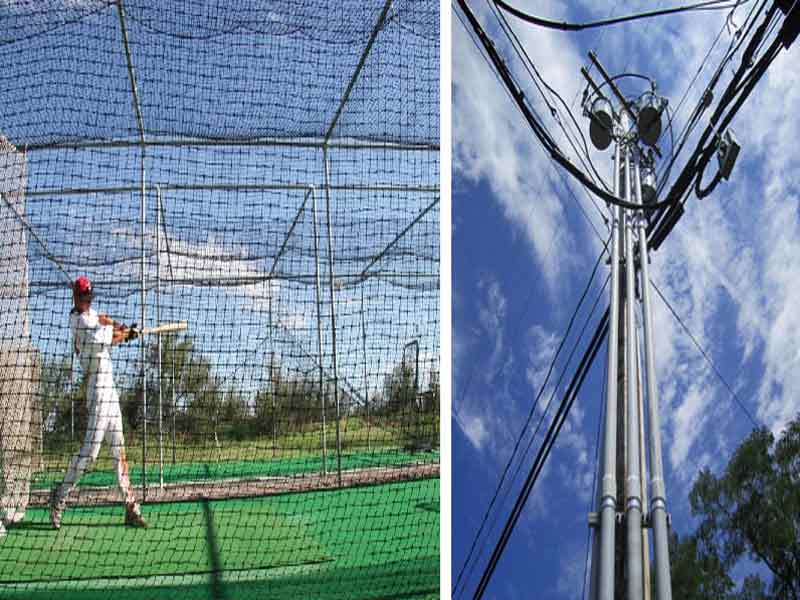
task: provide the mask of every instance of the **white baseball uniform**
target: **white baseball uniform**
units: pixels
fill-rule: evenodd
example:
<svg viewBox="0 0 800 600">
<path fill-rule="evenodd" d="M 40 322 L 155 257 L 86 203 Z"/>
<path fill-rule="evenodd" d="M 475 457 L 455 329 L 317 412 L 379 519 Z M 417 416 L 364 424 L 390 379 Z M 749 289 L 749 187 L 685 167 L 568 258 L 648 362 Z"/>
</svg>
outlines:
<svg viewBox="0 0 800 600">
<path fill-rule="evenodd" d="M 87 386 L 87 400 L 89 404 L 89 418 L 84 442 L 78 454 L 73 457 L 69 469 L 58 494 L 60 499 L 65 498 L 74 487 L 81 476 L 96 459 L 104 438 L 109 442 L 111 455 L 115 466 L 118 487 L 127 505 L 136 506 L 135 497 L 131 489 L 127 462 L 125 456 L 122 418 L 119 397 L 114 385 L 110 353 L 113 331 L 112 325 L 101 325 L 96 311 L 91 308 L 82 314 L 73 309 L 70 320 L 74 349 L 78 354 L 84 375 L 88 377 Z"/>
</svg>

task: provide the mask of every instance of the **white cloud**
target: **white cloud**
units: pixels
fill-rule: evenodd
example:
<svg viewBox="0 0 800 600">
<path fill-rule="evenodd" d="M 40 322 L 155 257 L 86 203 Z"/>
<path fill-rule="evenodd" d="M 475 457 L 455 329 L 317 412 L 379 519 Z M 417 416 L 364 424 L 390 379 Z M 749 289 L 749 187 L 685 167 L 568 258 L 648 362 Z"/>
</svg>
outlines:
<svg viewBox="0 0 800 600">
<path fill-rule="evenodd" d="M 531 131 L 463 29 L 456 22 L 453 45 L 453 170 L 473 182 L 484 180 L 488 183 L 514 233 L 525 237 L 530 246 L 533 258 L 540 266 L 550 293 L 556 293 L 560 276 L 575 264 L 575 238 L 567 231 L 564 201 L 555 193 L 564 185 L 560 173 L 554 169 L 540 148 Z M 572 74 L 577 73 L 580 63 L 573 47 L 557 34 L 538 32 L 534 35 L 529 28 L 520 29 L 520 38 L 538 65 L 543 65 L 544 76 L 559 89 L 570 88 L 563 96 L 571 98 L 576 85 Z M 500 43 L 506 55 L 511 55 L 508 46 Z"/>
<path fill-rule="evenodd" d="M 795 68 L 797 45 L 783 53 L 731 124 L 743 148 L 731 179 L 704 200 L 688 199 L 685 215 L 661 249 L 652 255 L 651 275 L 752 413 L 776 433 L 800 411 L 800 310 L 800 187 L 794 174 L 800 171 L 800 155 L 795 151 L 800 130 L 800 72 Z M 502 209 L 514 234 L 524 236 L 553 306 L 558 306 L 565 294 L 565 275 L 585 264 L 593 234 L 565 224 L 570 201 L 560 178 L 535 146 L 534 138 L 458 22 L 454 20 L 454 106 L 453 110 L 454 170 L 465 178 L 488 183 L 494 200 Z M 686 513 L 686 495 L 700 467 L 723 468 L 751 424 L 657 295 L 653 294 L 656 363 L 670 504 Z M 611 29 L 602 38 L 600 59 L 612 73 L 628 70 L 654 75 L 674 110 L 725 19 L 726 12 L 702 12 L 653 21 L 645 27 L 640 24 Z M 523 41 L 547 80 L 570 102 L 580 82 L 579 67 L 582 60 L 574 44 L 576 37 L 560 34 L 559 40 L 531 27 Z M 574 461 L 555 470 L 559 481 L 571 474 L 577 482 L 594 469 L 590 457 L 584 470 L 582 457 L 589 457 L 594 431 L 579 410 L 568 421 L 558 442 Z M 726 31 L 686 101 L 674 128 L 677 135 L 732 37 Z M 551 346 L 545 335 L 553 320 L 546 318 L 539 334 L 532 334 L 531 355 L 522 362 L 532 391 L 543 380 L 543 361 L 538 361 L 534 350 Z M 607 16 L 614 2 L 597 3 L 585 1 L 585 8 L 599 16 Z M 545 499 L 559 482 L 547 477 L 533 494 Z M 543 3 L 532 12 L 558 18 L 560 9 Z M 700 126 L 673 172 L 673 179 L 694 145 Z M 716 91 L 715 103 L 731 74 L 728 67 Z M 712 159 L 703 181 L 708 182 L 718 167 Z M 739 8 L 735 21 L 741 24 L 750 7 Z M 689 527 L 681 515 L 675 514 L 679 529 Z M 476 404 L 471 414 L 480 419 L 485 415 Z M 503 57 L 512 56 L 505 45 L 499 44 Z M 492 432 L 492 419 L 481 421 Z M 567 255 L 575 262 L 560 262 Z M 535 91 L 527 95 L 538 102 Z"/>
<path fill-rule="evenodd" d="M 482 450 L 488 434 L 483 418 L 477 415 L 464 414 L 463 412 L 458 412 L 457 418 L 461 427 L 465 434 L 472 444 L 478 450 Z"/>
</svg>

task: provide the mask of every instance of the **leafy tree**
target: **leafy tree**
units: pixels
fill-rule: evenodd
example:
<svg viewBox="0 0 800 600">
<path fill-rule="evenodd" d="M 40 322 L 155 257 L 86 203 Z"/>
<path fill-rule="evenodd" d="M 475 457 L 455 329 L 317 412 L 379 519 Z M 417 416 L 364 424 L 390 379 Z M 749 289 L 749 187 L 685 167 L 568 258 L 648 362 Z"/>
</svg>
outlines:
<svg viewBox="0 0 800 600">
<path fill-rule="evenodd" d="M 73 383 L 72 376 L 71 363 L 69 357 L 50 361 L 44 360 L 39 387 L 39 396 L 41 403 L 44 444 L 49 445 L 70 439 L 73 420 L 75 427 L 75 439 L 82 439 L 86 428 L 88 412 L 85 377 L 78 383 Z"/>
<path fill-rule="evenodd" d="M 257 392 L 255 399 L 254 431 L 261 435 L 280 435 L 288 431 L 299 432 L 311 425 L 319 425 L 321 421 L 321 402 L 319 396 L 319 382 L 315 375 L 315 370 L 287 374 L 280 365 L 274 365 L 270 376 L 262 389 Z M 326 419 L 335 419 L 335 407 L 330 400 L 332 393 L 327 389 Z"/>
<path fill-rule="evenodd" d="M 709 546 L 703 538 L 696 534 L 681 538 L 674 534 L 670 538 L 670 547 L 673 597 L 685 600 L 732 600 L 732 593 L 735 587 L 734 581 L 728 576 L 726 567 L 722 562 L 714 546 Z"/>
<path fill-rule="evenodd" d="M 800 415 L 788 425 L 778 441 L 766 428 L 756 429 L 739 447 L 723 473 L 718 478 L 708 468 L 701 471 L 690 494 L 692 513 L 701 519 L 696 533 L 678 544 L 675 549 L 673 574 L 674 586 L 687 586 L 675 597 L 700 598 L 800 600 Z M 744 555 L 761 563 L 772 573 L 772 581 L 767 592 L 765 583 L 757 576 L 747 577 L 738 593 L 733 591 L 733 583 L 728 574 Z M 691 561 L 700 565 L 703 576 L 691 575 Z"/>
<path fill-rule="evenodd" d="M 391 414 L 406 414 L 416 410 L 416 392 L 414 370 L 413 366 L 403 361 L 393 368 L 392 372 L 386 375 L 384 379 L 383 394 L 383 406 L 384 412 Z"/>
<path fill-rule="evenodd" d="M 211 363 L 195 349 L 193 338 L 188 337 L 162 336 L 161 347 L 161 385 L 163 417 L 168 423 L 172 418 L 173 385 L 175 394 L 175 402 L 179 407 L 175 416 L 180 428 L 195 438 L 204 433 L 213 433 L 216 440 L 223 409 L 224 393 L 212 371 Z M 143 413 L 143 397 L 140 377 L 135 377 L 121 395 L 121 406 L 126 426 L 135 432 L 141 426 Z M 152 422 L 158 419 L 158 404 L 156 400 L 159 388 L 158 365 L 159 354 L 157 340 L 149 341 L 146 351 L 148 371 L 147 375 L 148 420 Z"/>
</svg>

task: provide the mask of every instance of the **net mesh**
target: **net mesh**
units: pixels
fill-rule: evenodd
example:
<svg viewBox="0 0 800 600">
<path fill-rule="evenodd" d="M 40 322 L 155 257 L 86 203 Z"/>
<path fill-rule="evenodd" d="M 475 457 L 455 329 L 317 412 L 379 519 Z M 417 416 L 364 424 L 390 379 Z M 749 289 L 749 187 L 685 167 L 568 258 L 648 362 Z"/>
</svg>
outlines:
<svg viewBox="0 0 800 600">
<path fill-rule="evenodd" d="M 111 587 L 124 598 L 169 597 L 369 598 L 430 596 L 438 593 L 439 360 L 439 23 L 438 4 L 428 0 L 235 2 L 189 0 L 182 2 L 39 0 L 1 3 L 0 74 L 0 424 L 1 597 L 106 597 Z M 74 279 L 83 274 L 94 283 L 92 310 L 139 329 L 186 321 L 186 330 L 116 342 L 126 333 L 118 329 L 109 358 L 87 363 L 87 342 L 76 355 L 70 326 Z M 125 528 L 125 493 L 117 484 L 124 464 L 133 496 L 149 528 Z M 50 503 L 61 513 L 61 529 L 52 529 Z M 113 383 L 104 377 L 106 361 L 113 366 Z M 98 417 L 112 413 L 101 432 Z"/>
</svg>

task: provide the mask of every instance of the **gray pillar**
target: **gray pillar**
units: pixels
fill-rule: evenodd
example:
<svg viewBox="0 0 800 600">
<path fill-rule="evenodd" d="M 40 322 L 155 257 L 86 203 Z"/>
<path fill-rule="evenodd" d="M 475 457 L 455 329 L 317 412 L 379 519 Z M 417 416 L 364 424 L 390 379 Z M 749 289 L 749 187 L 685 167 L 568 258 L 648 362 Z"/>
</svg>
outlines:
<svg viewBox="0 0 800 600">
<path fill-rule="evenodd" d="M 610 317 L 607 375 L 606 404 L 603 437 L 602 477 L 600 484 L 600 504 L 599 508 L 600 532 L 597 591 L 599 600 L 614 600 L 615 544 L 617 480 L 616 475 L 617 434 L 617 405 L 619 292 L 620 208 L 611 206 L 612 231 L 611 242 Z M 618 195 L 619 187 L 621 148 L 617 144 L 614 161 L 614 194 Z"/>
<path fill-rule="evenodd" d="M 650 469 L 651 473 L 650 486 L 651 499 L 650 506 L 650 519 L 653 531 L 656 595 L 656 600 L 671 600 L 672 596 L 668 543 L 668 529 L 665 487 L 663 477 L 663 468 L 660 429 L 659 401 L 654 362 L 652 313 L 649 272 L 649 257 L 644 219 L 639 221 L 639 242 L 641 269 L 642 308 L 644 327 L 645 366 L 648 406 L 650 449 Z M 641 184 L 639 171 L 637 168 L 635 185 L 637 198 L 641 203 Z"/>
<path fill-rule="evenodd" d="M 633 238 L 635 213 L 630 210 L 625 210 L 626 317 L 627 345 L 626 351 L 627 363 L 627 430 L 626 434 L 627 450 L 626 504 L 625 508 L 626 536 L 627 597 L 630 600 L 642 600 L 643 591 L 642 578 L 642 514 L 640 468 L 639 426 L 638 396 L 636 372 L 635 297 L 635 275 Z M 630 153 L 625 154 L 625 196 L 627 201 L 631 202 L 631 166 Z"/>
</svg>

